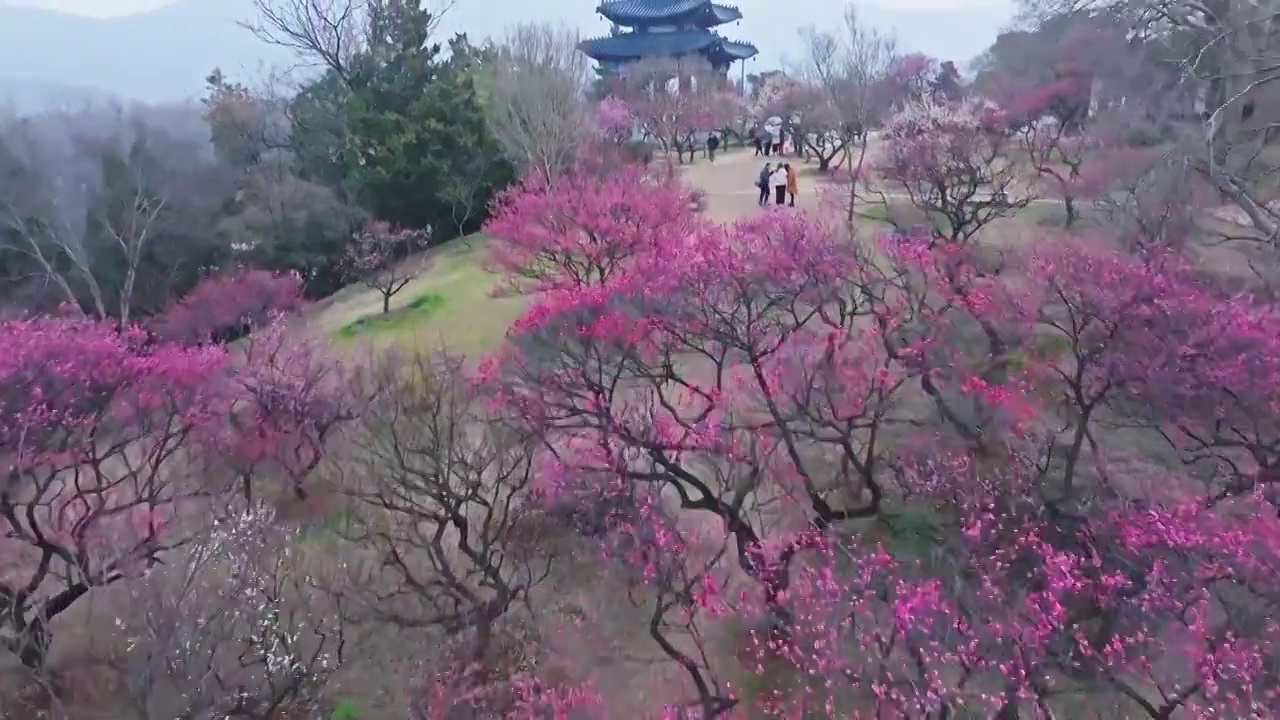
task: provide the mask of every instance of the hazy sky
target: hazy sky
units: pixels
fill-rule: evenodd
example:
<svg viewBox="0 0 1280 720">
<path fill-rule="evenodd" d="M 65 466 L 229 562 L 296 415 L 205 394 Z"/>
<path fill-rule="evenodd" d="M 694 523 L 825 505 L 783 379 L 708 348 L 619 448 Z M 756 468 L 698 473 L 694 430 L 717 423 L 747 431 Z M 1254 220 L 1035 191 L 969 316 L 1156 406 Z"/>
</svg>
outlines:
<svg viewBox="0 0 1280 720">
<path fill-rule="evenodd" d="M 170 0 L 8 0 L 8 4 L 53 9 L 70 13 L 99 17 L 106 17 L 129 14 L 147 10 L 166 4 Z M 994 8 L 1001 9 L 1012 8 L 1012 0 L 880 0 L 866 2 L 870 5 L 884 5 L 901 12 L 925 12 L 952 11 L 981 8 Z M 755 4 L 749 1 L 740 3 L 740 7 L 749 7 Z M 565 6 L 583 4 L 560 0 Z"/>
<path fill-rule="evenodd" d="M 97 17 L 110 17 L 146 11 L 168 4 L 168 0 L 8 0 L 7 4 L 56 10 L 69 13 Z"/>
<path fill-rule="evenodd" d="M 993 40 L 996 27 L 1012 19 L 1015 0 L 855 0 L 869 22 L 894 30 L 907 47 L 963 62 L 984 49 Z M 837 23 L 841 0 L 736 0 L 744 15 L 742 22 L 721 29 L 726 36 L 753 42 L 760 48 L 759 68 L 776 67 L 783 57 L 797 58 L 800 48 L 795 29 L 803 25 Z M 442 25 L 446 31 L 467 29 L 474 38 L 497 34 L 514 22 L 532 20 L 564 20 L 588 36 L 608 33 L 608 23 L 593 13 L 598 0 L 458 0 Z M 104 17 L 147 11 L 173 0 L 0 0 L 4 3 L 47 8 L 78 14 Z M 228 8 L 248 6 L 250 0 L 184 0 Z M 949 15 L 944 23 L 941 16 L 931 23 L 930 15 Z"/>
</svg>

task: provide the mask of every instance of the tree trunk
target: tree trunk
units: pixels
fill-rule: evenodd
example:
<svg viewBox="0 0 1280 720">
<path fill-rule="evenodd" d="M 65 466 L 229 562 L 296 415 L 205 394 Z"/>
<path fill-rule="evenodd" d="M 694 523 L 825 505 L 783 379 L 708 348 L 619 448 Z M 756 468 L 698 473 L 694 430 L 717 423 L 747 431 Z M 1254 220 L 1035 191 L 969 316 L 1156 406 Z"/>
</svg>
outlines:
<svg viewBox="0 0 1280 720">
<path fill-rule="evenodd" d="M 52 642 L 52 634 L 48 627 L 48 621 L 62 613 L 89 591 L 89 586 L 82 582 L 77 582 L 63 589 L 53 596 L 36 606 L 35 618 L 29 622 L 24 620 L 26 606 L 20 602 L 10 608 L 7 623 L 15 631 L 13 636 L 4 639 L 3 644 L 17 657 L 24 667 L 39 675 L 45 675 L 47 669 L 45 665 Z"/>
<path fill-rule="evenodd" d="M 1088 427 L 1093 409 L 1092 404 L 1082 412 L 1075 429 L 1074 436 L 1064 463 L 1063 482 L 1062 488 L 1065 500 L 1070 501 L 1074 493 L 1074 478 L 1087 433 Z"/>
<path fill-rule="evenodd" d="M 390 310 L 390 302 L 392 294 L 384 291 L 382 299 L 382 314 L 388 314 Z"/>
<path fill-rule="evenodd" d="M 11 639 L 8 643 L 10 649 L 17 657 L 24 667 L 42 676 L 52 639 L 44 621 L 36 620 L 25 627 L 16 638 Z"/>
<path fill-rule="evenodd" d="M 1002 704 L 994 716 L 993 720 L 1018 720 L 1020 717 L 1017 688 L 1010 684 L 1004 691 Z"/>
</svg>

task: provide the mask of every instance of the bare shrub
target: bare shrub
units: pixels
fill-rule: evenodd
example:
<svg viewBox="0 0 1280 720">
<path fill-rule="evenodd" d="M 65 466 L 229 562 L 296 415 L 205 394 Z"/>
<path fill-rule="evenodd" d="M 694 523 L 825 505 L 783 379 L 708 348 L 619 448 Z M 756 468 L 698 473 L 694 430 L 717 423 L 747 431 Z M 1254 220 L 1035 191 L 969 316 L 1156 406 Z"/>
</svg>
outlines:
<svg viewBox="0 0 1280 720">
<path fill-rule="evenodd" d="M 417 355 L 373 360 L 359 392 L 375 397 L 351 436 L 352 450 L 346 486 L 356 505 L 343 536 L 359 549 L 349 566 L 355 614 L 362 620 L 406 628 L 430 628 L 455 642 L 468 645 L 471 658 L 480 662 L 491 651 L 499 620 L 547 575 L 550 563 L 513 546 L 510 531 L 527 509 L 536 455 L 533 441 L 484 416 L 481 391 L 467 382 L 461 360 L 447 356 Z"/>
<path fill-rule="evenodd" d="M 346 636 L 341 609 L 330 594 L 320 591 L 298 531 L 278 523 L 273 511 L 264 506 L 217 525 L 209 536 L 128 586 L 127 601 L 115 621 L 124 648 L 109 663 L 118 673 L 120 689 L 139 720 L 242 718 L 246 720 L 274 720 L 316 707 L 332 675 L 342 664 Z"/>
</svg>

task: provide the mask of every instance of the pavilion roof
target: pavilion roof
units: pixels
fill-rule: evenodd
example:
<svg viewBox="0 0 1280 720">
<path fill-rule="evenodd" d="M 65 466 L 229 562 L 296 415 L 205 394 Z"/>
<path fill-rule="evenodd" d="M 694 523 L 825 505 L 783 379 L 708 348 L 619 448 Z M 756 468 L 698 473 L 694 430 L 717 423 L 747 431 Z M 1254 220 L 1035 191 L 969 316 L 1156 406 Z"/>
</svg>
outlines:
<svg viewBox="0 0 1280 720">
<path fill-rule="evenodd" d="M 713 26 L 741 19 L 741 11 L 735 6 L 715 3 L 710 0 L 606 0 L 597 7 L 597 12 L 610 21 L 626 26 L 634 25 L 640 22 L 648 22 L 679 18 L 683 16 L 697 15 L 697 21 L 707 27 Z"/>
<path fill-rule="evenodd" d="M 737 59 L 749 58 L 759 53 L 753 44 L 726 40 L 717 34 L 706 29 L 685 32 L 665 33 L 629 33 L 586 40 L 580 44 L 580 49 L 593 59 L 628 59 L 655 56 L 674 56 L 690 54 L 710 49 L 723 53 Z"/>
<path fill-rule="evenodd" d="M 731 41 L 726 39 L 722 39 L 721 44 L 725 53 L 738 59 L 748 59 L 757 55 L 759 51 L 753 44 L 744 42 Z"/>
</svg>

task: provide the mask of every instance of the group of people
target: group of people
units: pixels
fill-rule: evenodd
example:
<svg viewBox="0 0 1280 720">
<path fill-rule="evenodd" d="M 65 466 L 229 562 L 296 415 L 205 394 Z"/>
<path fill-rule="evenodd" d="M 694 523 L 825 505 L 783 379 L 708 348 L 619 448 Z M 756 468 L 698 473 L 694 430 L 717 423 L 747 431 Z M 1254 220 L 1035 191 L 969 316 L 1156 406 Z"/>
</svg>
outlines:
<svg viewBox="0 0 1280 720">
<path fill-rule="evenodd" d="M 783 151 L 783 139 L 780 132 L 773 132 L 761 127 L 757 127 L 752 130 L 750 134 L 750 139 L 755 150 L 755 156 L 769 156 L 771 153 L 781 155 Z"/>
<path fill-rule="evenodd" d="M 798 186 L 796 170 L 787 162 L 774 167 L 766 163 L 760 173 L 756 183 L 759 190 L 758 205 L 763 206 L 767 205 L 772 194 L 776 205 L 781 206 L 789 199 L 788 207 L 794 207 Z"/>
</svg>

